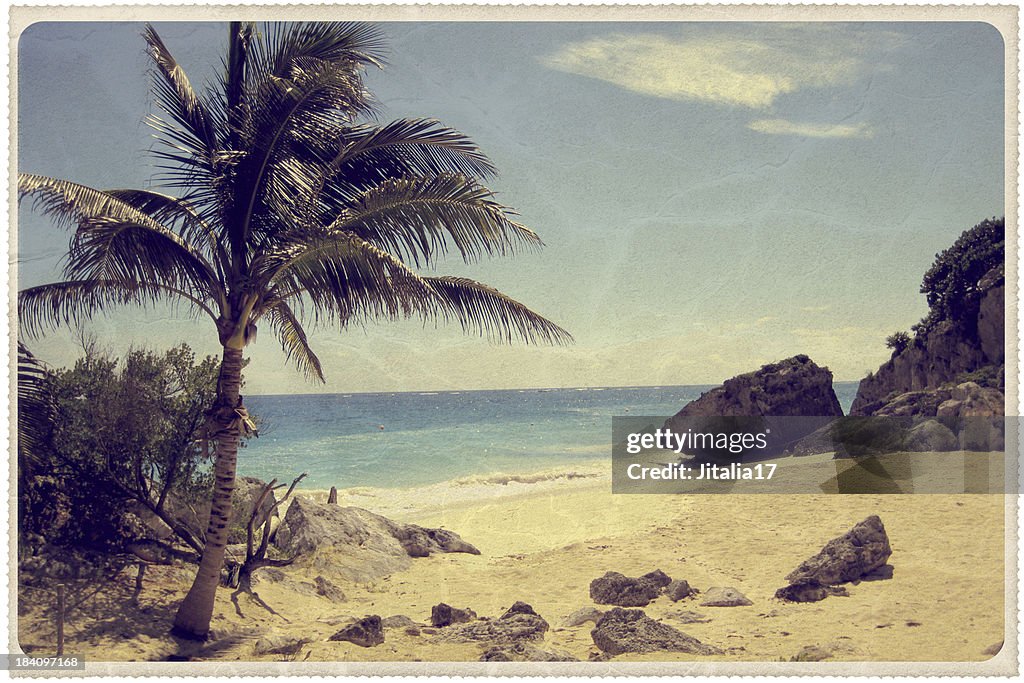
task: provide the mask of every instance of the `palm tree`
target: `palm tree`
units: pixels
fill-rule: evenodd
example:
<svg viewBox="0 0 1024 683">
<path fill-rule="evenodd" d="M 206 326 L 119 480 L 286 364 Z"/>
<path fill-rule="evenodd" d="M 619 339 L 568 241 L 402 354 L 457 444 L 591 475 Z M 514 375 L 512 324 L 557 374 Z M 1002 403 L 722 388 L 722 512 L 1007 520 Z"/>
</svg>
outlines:
<svg viewBox="0 0 1024 683">
<path fill-rule="evenodd" d="M 430 119 L 405 119 L 383 124 L 359 123 L 373 113 L 373 102 L 362 81 L 366 67 L 382 65 L 382 37 L 374 27 L 358 23 L 270 24 L 258 31 L 253 24 L 232 22 L 222 77 L 199 94 L 151 25 L 144 28 L 159 114 L 148 117 L 158 142 L 153 151 L 159 171 L 154 182 L 168 193 L 136 189 L 98 190 L 64 180 L 25 174 L 19 176 L 20 198 L 31 197 L 36 208 L 73 231 L 62 281 L 23 290 L 19 296 L 19 319 L 27 335 L 61 325 L 79 324 L 94 314 L 124 305 L 148 306 L 168 299 L 214 321 L 223 353 L 215 401 L 206 429 L 215 445 L 215 483 L 205 548 L 194 584 L 177 612 L 174 631 L 185 637 L 207 638 L 223 561 L 240 436 L 250 423 L 240 393 L 243 350 L 255 337 L 258 321 L 274 330 L 287 357 L 312 380 L 324 381 L 320 362 L 310 347 L 303 323 L 344 328 L 374 319 L 420 318 L 431 322 L 458 321 L 464 329 L 500 341 L 566 343 L 572 339 L 563 329 L 495 289 L 467 278 L 419 274 L 453 248 L 466 261 L 542 246 L 536 234 L 518 223 L 481 183 L 496 170 L 469 138 Z"/>
</svg>

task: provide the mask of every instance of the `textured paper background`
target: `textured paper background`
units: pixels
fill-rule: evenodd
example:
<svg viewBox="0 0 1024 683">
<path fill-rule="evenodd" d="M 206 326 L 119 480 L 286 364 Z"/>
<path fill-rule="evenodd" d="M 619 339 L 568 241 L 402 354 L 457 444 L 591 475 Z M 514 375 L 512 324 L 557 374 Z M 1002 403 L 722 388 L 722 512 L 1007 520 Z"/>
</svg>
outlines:
<svg viewBox="0 0 1024 683">
<path fill-rule="evenodd" d="M 1006 399 L 1019 416 L 1018 375 L 1019 344 L 1017 278 L 1018 229 L 1018 10 L 1009 6 L 799 6 L 789 5 L 609 6 L 421 5 L 183 6 L 127 5 L 104 7 L 12 7 L 9 40 L 10 72 L 9 255 L 17 254 L 17 210 L 15 181 L 17 170 L 17 59 L 19 35 L 32 23 L 49 20 L 78 21 L 364 20 L 369 21 L 928 21 L 985 21 L 999 30 L 1005 42 L 1005 205 L 1007 230 L 1007 282 L 1007 366 Z M 88 663 L 86 670 L 62 675 L 74 676 L 407 675 L 519 676 L 819 675 L 1004 676 L 1018 672 L 1017 496 L 1006 496 L 1005 645 L 997 656 L 983 662 L 835 662 L 801 663 L 777 662 L 677 662 L 655 663 L 591 662 L 567 663 L 327 663 L 207 662 L 171 663 Z M 8 571 L 10 652 L 17 652 L 16 632 L 17 616 L 15 583 L 9 579 L 16 576 L 15 528 L 10 528 Z M 9 319 L 16 320 L 17 264 L 12 260 L 8 287 Z M 10 337 L 11 376 L 16 370 L 16 335 Z M 9 496 L 9 520 L 17 519 L 16 496 Z M 53 672 L 14 672 L 13 676 L 51 677 Z M 10 456 L 9 482 L 16 481 L 16 460 Z M 1015 463 L 1009 463 L 1008 475 L 1017 476 Z M 12 385 L 10 397 L 13 410 L 16 387 Z"/>
</svg>

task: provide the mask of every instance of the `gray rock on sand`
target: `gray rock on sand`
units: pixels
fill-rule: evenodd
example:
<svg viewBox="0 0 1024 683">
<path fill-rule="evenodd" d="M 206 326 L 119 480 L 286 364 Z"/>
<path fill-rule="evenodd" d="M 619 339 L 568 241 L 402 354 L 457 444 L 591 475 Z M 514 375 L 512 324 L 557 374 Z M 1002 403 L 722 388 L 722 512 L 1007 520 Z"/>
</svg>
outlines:
<svg viewBox="0 0 1024 683">
<path fill-rule="evenodd" d="M 668 584 L 665 588 L 665 593 L 673 603 L 691 596 L 695 594 L 695 590 L 691 588 L 687 581 L 677 579 Z"/>
<path fill-rule="evenodd" d="M 311 642 L 307 639 L 281 634 L 269 634 L 257 640 L 254 647 L 254 651 L 256 655 L 284 655 L 288 656 L 297 654 L 301 650 L 303 646 Z"/>
<path fill-rule="evenodd" d="M 813 582 L 822 585 L 837 584 L 857 579 L 883 566 L 891 555 L 891 547 L 882 522 L 877 515 L 872 515 L 856 525 L 848 532 L 828 542 L 819 553 L 801 563 L 796 569 L 785 577 L 791 583 L 802 583 Z"/>
<path fill-rule="evenodd" d="M 608 571 L 603 576 L 591 581 L 589 588 L 590 597 L 598 604 L 606 604 L 627 607 L 640 607 L 645 606 L 658 597 L 662 588 L 670 584 L 672 580 L 659 569 L 637 578 L 628 577 L 618 572 Z"/>
<path fill-rule="evenodd" d="M 455 608 L 445 603 L 440 603 L 432 608 L 430 622 L 432 626 L 440 628 L 448 626 L 452 624 L 469 622 L 477 618 L 476 612 L 468 608 L 462 609 Z"/>
<path fill-rule="evenodd" d="M 369 582 L 408 568 L 413 558 L 435 553 L 461 552 L 479 555 L 478 550 L 454 533 L 443 529 L 432 529 L 398 523 L 360 508 L 330 505 L 297 495 L 290 505 L 273 539 L 274 545 L 289 554 L 303 556 L 327 550 L 334 551 L 322 556 L 318 553 L 312 561 L 346 580 L 357 582 Z"/>
<path fill-rule="evenodd" d="M 444 629 L 440 634 L 443 639 L 456 642 L 490 642 L 497 646 L 517 642 L 542 640 L 550 625 L 527 604 L 523 602 L 517 602 L 497 619 L 483 619 L 463 624 L 455 624 Z"/>
<path fill-rule="evenodd" d="M 593 607 L 582 607 L 569 615 L 562 621 L 562 626 L 571 628 L 579 626 L 587 622 L 592 622 L 596 624 L 605 613 Z"/>
<path fill-rule="evenodd" d="M 703 655 L 720 654 L 722 650 L 702 643 L 698 640 L 672 627 L 649 618 L 641 609 L 631 609 L 613 608 L 606 613 L 591 632 L 594 643 L 601 651 L 609 655 L 617 655 L 630 652 L 641 653 L 668 651 Z"/>
<path fill-rule="evenodd" d="M 815 602 L 820 601 L 830 596 L 839 596 L 848 597 L 849 594 L 846 588 L 839 586 L 822 586 L 812 583 L 810 584 L 794 584 L 778 589 L 775 594 L 776 598 L 792 602 Z"/>
<path fill-rule="evenodd" d="M 313 583 L 317 594 L 333 602 L 345 602 L 347 598 L 343 591 L 329 580 L 322 576 L 316 576 Z"/>
<path fill-rule="evenodd" d="M 998 654 L 1002 649 L 1005 641 L 999 641 L 999 642 L 989 646 L 983 650 L 982 654 L 990 656 L 994 656 Z"/>
<path fill-rule="evenodd" d="M 384 643 L 384 632 L 381 619 L 378 615 L 369 615 L 348 625 L 330 637 L 329 641 L 347 641 L 362 647 L 372 647 Z"/>
<path fill-rule="evenodd" d="M 707 623 L 712 620 L 704 614 L 696 611 L 686 610 L 681 610 L 674 612 L 670 612 L 666 614 L 667 617 L 685 624 L 690 623 Z"/>
<path fill-rule="evenodd" d="M 832 653 L 829 649 L 820 647 L 815 645 L 811 645 L 802 647 L 790 660 L 792 662 L 818 662 L 832 657 Z"/>
<path fill-rule="evenodd" d="M 878 516 L 872 515 L 856 525 L 848 532 L 828 542 L 820 552 L 802 563 L 785 578 L 791 584 L 776 591 L 776 598 L 801 602 L 817 601 L 832 595 L 845 595 L 845 588 L 839 592 L 829 587 L 839 584 L 864 578 L 869 579 L 878 578 L 892 552 L 884 526 Z"/>
<path fill-rule="evenodd" d="M 382 619 L 382 626 L 385 628 L 404 628 L 417 626 L 417 624 L 409 617 L 405 615 L 394 615 L 386 618 Z"/>
<path fill-rule="evenodd" d="M 704 599 L 700 602 L 700 606 L 730 607 L 739 606 L 749 606 L 753 604 L 748 598 L 735 588 L 729 587 L 712 587 L 707 590 Z"/>
<path fill-rule="evenodd" d="M 554 650 L 548 651 L 526 643 L 516 643 L 490 648 L 480 657 L 480 661 L 517 662 L 521 661 L 536 662 L 580 661 L 577 658 L 566 652 Z"/>
</svg>

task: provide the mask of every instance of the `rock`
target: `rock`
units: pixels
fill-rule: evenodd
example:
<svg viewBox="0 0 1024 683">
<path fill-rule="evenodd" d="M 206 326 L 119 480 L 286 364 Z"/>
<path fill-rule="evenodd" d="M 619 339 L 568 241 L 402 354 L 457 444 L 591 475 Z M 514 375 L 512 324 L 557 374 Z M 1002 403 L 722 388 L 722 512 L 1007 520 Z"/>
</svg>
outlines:
<svg viewBox="0 0 1024 683">
<path fill-rule="evenodd" d="M 894 572 L 894 566 L 886 564 L 869 572 L 861 577 L 860 581 L 869 581 L 888 580 L 893 578 Z"/>
<path fill-rule="evenodd" d="M 699 612 L 688 610 L 681 610 L 666 614 L 667 617 L 682 623 L 707 623 L 712 620 L 704 614 Z"/>
<path fill-rule="evenodd" d="M 878 516 L 872 515 L 856 525 L 847 533 L 828 542 L 820 552 L 802 563 L 785 578 L 792 584 L 815 584 L 823 586 L 839 584 L 859 578 L 884 565 L 890 556 L 892 551 L 883 524 Z"/>
<path fill-rule="evenodd" d="M 358 620 L 340 630 L 329 638 L 330 641 L 347 641 L 362 647 L 372 647 L 384 643 L 384 632 L 381 619 L 378 615 L 370 615 Z"/>
<path fill-rule="evenodd" d="M 228 527 L 228 544 L 245 544 L 247 533 L 246 526 L 256 502 L 266 486 L 266 482 L 254 477 L 241 476 L 236 479 L 232 495 L 232 517 Z M 179 520 L 198 538 L 204 538 L 210 511 L 210 500 L 208 496 L 193 500 L 187 500 L 172 492 L 165 501 L 165 510 L 173 517 Z M 261 512 L 266 513 L 273 509 L 277 499 L 272 490 L 260 506 Z M 149 515 L 142 515 L 142 519 L 150 526 L 167 528 L 165 524 L 150 513 Z M 270 515 L 272 519 L 278 516 L 275 509 Z"/>
<path fill-rule="evenodd" d="M 294 655 L 301 651 L 302 647 L 310 642 L 310 640 L 282 634 L 271 634 L 258 639 L 255 644 L 254 649 L 256 655 Z"/>
<path fill-rule="evenodd" d="M 658 569 L 643 575 L 638 579 L 641 581 L 645 581 L 654 585 L 660 588 L 666 587 L 672 583 L 672 579 L 659 569 Z"/>
<path fill-rule="evenodd" d="M 665 593 L 674 603 L 678 601 L 691 596 L 696 593 L 689 585 L 687 581 L 683 580 L 675 580 L 666 586 Z"/>
<path fill-rule="evenodd" d="M 337 505 L 338 496 L 336 487 L 332 486 L 330 489 L 327 502 L 328 504 Z"/>
<path fill-rule="evenodd" d="M 591 599 L 598 604 L 605 604 L 629 607 L 640 607 L 645 606 L 658 597 L 663 586 L 672 580 L 659 571 L 650 573 L 638 578 L 631 578 L 617 572 L 610 571 L 590 583 L 589 592 Z M 668 582 L 662 580 L 668 578 Z"/>
<path fill-rule="evenodd" d="M 788 359 L 763 366 L 759 370 L 734 377 L 688 404 L 664 424 L 666 428 L 682 433 L 702 425 L 698 417 L 713 421 L 717 418 L 739 417 L 760 418 L 743 427 L 743 431 L 771 430 L 771 443 L 782 444 L 776 448 L 757 450 L 758 455 L 769 455 L 780 451 L 785 444 L 793 443 L 843 414 L 838 400 L 832 387 L 832 373 L 826 368 L 818 366 L 805 355 L 799 355 Z M 779 420 L 770 418 L 803 418 Z M 684 450 L 688 454 L 699 454 Z"/>
<path fill-rule="evenodd" d="M 412 636 L 419 636 L 421 633 L 421 629 L 416 626 L 409 626 L 404 629 L 404 634 Z"/>
<path fill-rule="evenodd" d="M 570 628 L 579 626 L 589 621 L 596 624 L 604 613 L 604 612 L 593 607 L 585 607 L 577 610 L 569 615 L 563 620 L 562 625 Z"/>
<path fill-rule="evenodd" d="M 471 621 L 477 618 L 476 613 L 470 609 L 462 609 L 454 608 L 445 603 L 440 603 L 432 608 L 430 621 L 431 625 L 438 628 L 448 626 L 454 623 L 462 623 Z"/>
<path fill-rule="evenodd" d="M 269 583 L 278 583 L 286 580 L 286 575 L 282 570 L 271 567 L 258 568 L 253 573 L 252 578 L 257 582 L 265 581 Z"/>
<path fill-rule="evenodd" d="M 368 582 L 408 568 L 412 558 L 432 553 L 461 552 L 479 554 L 478 550 L 452 532 L 401 524 L 359 508 L 318 503 L 302 496 L 297 496 L 290 505 L 274 537 L 274 544 L 287 553 L 300 556 L 313 554 L 317 550 L 331 549 L 330 557 L 320 560 L 334 573 L 352 582 Z"/>
<path fill-rule="evenodd" d="M 416 623 L 409 617 L 405 615 L 394 615 L 386 618 L 382 619 L 382 626 L 385 628 L 402 628 L 415 627 Z"/>
<path fill-rule="evenodd" d="M 1004 363 L 1005 353 L 1005 312 L 1004 308 L 1005 290 L 1002 268 L 998 267 L 1000 272 L 996 274 L 994 269 L 987 274 L 981 281 L 981 288 L 987 289 L 981 300 L 979 314 L 977 320 L 977 330 L 980 346 L 987 362 L 993 365 L 998 365 Z M 993 275 L 995 279 L 989 279 Z"/>
<path fill-rule="evenodd" d="M 814 645 L 805 646 L 798 651 L 789 661 L 794 662 L 815 662 L 824 660 L 832 657 L 832 653 L 827 649 Z"/>
<path fill-rule="evenodd" d="M 624 609 L 616 607 L 608 611 L 591 631 L 591 636 L 595 644 L 601 651 L 610 655 L 617 655 L 629 652 L 641 653 L 667 651 L 704 655 L 721 654 L 720 650 L 702 643 L 698 640 L 672 627 L 653 620 L 640 609 Z"/>
<path fill-rule="evenodd" d="M 542 640 L 550 625 L 526 603 L 518 602 L 497 619 L 487 619 L 461 624 L 455 624 L 443 630 L 442 637 L 446 640 L 461 642 L 490 642 L 496 645 L 501 645 L 518 642 Z"/>
<path fill-rule="evenodd" d="M 749 599 L 736 589 L 731 587 L 710 587 L 704 595 L 704 599 L 699 605 L 704 606 L 731 607 L 736 606 L 748 606 L 753 604 Z"/>
<path fill-rule="evenodd" d="M 959 442 L 955 434 L 948 428 L 936 420 L 927 420 L 910 429 L 905 445 L 906 449 L 913 452 L 926 452 L 935 451 L 940 452 L 956 450 L 959 448 Z"/>
<path fill-rule="evenodd" d="M 317 595 L 325 597 L 333 602 L 343 602 L 347 600 L 344 592 L 330 581 L 322 576 L 316 576 L 313 581 Z"/>
<path fill-rule="evenodd" d="M 574 661 L 580 661 L 566 652 L 558 651 L 547 651 L 526 643 L 514 643 L 488 649 L 480 658 L 480 661 L 489 661 L 512 662 L 518 661 L 539 662 Z"/>
<path fill-rule="evenodd" d="M 989 646 L 983 650 L 982 654 L 990 656 L 994 656 L 998 654 L 1002 649 L 1005 641 L 999 641 L 999 642 Z"/>
<path fill-rule="evenodd" d="M 845 588 L 833 586 L 823 586 L 813 583 L 803 583 L 801 584 L 794 584 L 778 589 L 775 594 L 776 598 L 792 602 L 815 602 L 820 601 L 830 596 L 848 596 L 849 594 Z"/>
</svg>

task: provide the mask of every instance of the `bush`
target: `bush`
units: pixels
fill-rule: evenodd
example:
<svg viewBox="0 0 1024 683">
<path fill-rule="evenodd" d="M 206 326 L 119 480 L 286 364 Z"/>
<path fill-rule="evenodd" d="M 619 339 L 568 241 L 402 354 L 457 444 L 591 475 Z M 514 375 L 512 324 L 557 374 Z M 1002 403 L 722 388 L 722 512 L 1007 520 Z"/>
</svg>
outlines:
<svg viewBox="0 0 1024 683">
<path fill-rule="evenodd" d="M 904 331 L 898 331 L 886 338 L 886 346 L 891 349 L 893 349 L 893 355 L 897 355 L 903 352 L 909 345 L 911 341 L 910 335 Z"/>
<path fill-rule="evenodd" d="M 212 485 L 205 455 L 196 437 L 214 400 L 219 363 L 212 356 L 198 362 L 187 344 L 162 353 L 134 349 L 118 360 L 90 345 L 74 367 L 49 373 L 48 381 L 53 410 L 53 426 L 44 454 L 23 492 L 28 530 L 43 536 L 50 542 L 106 549 L 117 549 L 139 532 L 129 510 L 140 505 L 160 514 L 171 497 L 191 501 L 207 493 Z"/>
</svg>

